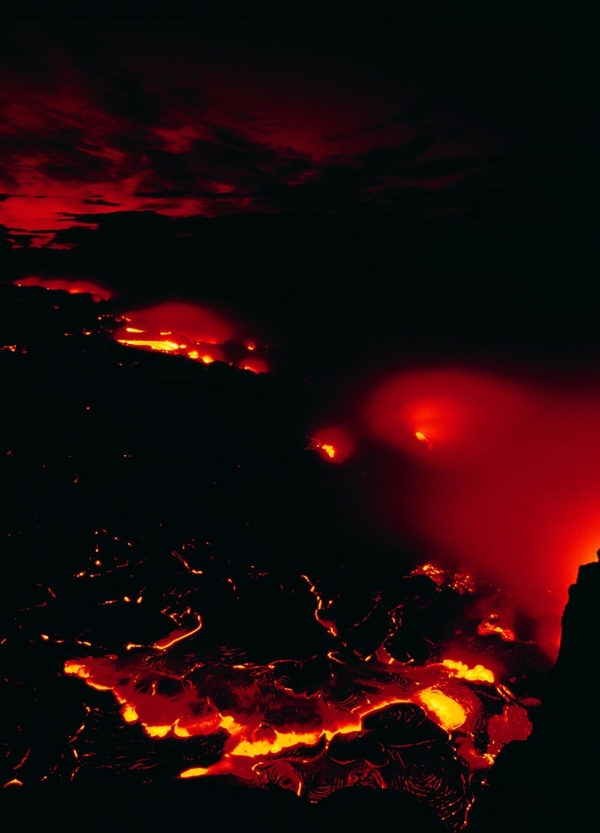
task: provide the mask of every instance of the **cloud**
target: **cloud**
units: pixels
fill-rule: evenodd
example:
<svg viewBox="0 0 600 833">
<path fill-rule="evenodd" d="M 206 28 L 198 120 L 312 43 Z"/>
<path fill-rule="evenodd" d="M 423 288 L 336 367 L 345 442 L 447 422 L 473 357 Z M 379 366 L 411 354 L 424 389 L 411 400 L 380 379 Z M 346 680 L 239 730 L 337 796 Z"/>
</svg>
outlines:
<svg viewBox="0 0 600 833">
<path fill-rule="evenodd" d="M 82 199 L 82 203 L 85 205 L 100 205 L 114 207 L 118 207 L 120 203 L 110 202 L 101 198 L 94 199 Z"/>
<path fill-rule="evenodd" d="M 365 127 L 361 132 L 366 135 L 380 131 L 396 124 L 402 123 L 406 120 L 401 115 L 394 113 L 387 117 L 378 121 L 377 123 L 372 126 Z"/>
<path fill-rule="evenodd" d="M 483 77 L 490 81 L 506 43 L 501 37 L 494 59 L 486 58 L 485 44 L 465 36 L 467 55 L 455 56 L 452 47 L 434 38 L 442 51 L 424 62 L 416 46 L 409 44 L 401 66 L 416 65 L 416 79 L 410 93 L 389 92 L 399 79 L 387 53 L 373 49 L 383 62 L 356 101 L 357 118 L 349 104 L 356 79 L 345 71 L 337 78 L 336 57 L 329 58 L 334 80 L 315 90 L 292 60 L 286 77 L 277 78 L 270 67 L 271 90 L 262 71 L 237 59 L 231 46 L 223 63 L 214 47 L 206 59 L 193 39 L 205 44 L 199 27 L 193 37 L 172 23 L 163 39 L 156 24 L 143 25 L 131 41 L 130 24 L 80 23 L 28 23 L 12 28 L 0 64 L 0 184 L 5 226 L 30 233 L 61 228 L 94 210 L 97 218 L 117 207 L 127 212 L 153 212 L 170 217 L 215 216 L 243 212 L 400 213 L 423 218 L 497 222 L 505 217 L 550 217 L 572 212 L 589 178 L 590 154 L 584 164 L 575 159 L 576 144 L 557 137 L 555 150 L 546 150 L 537 138 L 481 148 L 474 139 L 467 149 L 464 127 L 479 118 L 470 105 L 483 99 L 486 85 L 477 78 L 455 88 L 451 84 L 474 72 L 468 56 L 481 59 Z M 451 65 L 441 93 L 434 94 L 432 80 L 448 60 Z M 493 101 L 480 111 L 490 118 L 505 89 L 496 78 Z M 457 102 L 457 118 L 449 118 L 444 96 Z M 379 83 L 383 97 L 375 109 L 368 101 Z M 509 93 L 520 76 L 515 70 L 510 76 Z M 525 41 L 519 54 L 521 63 L 528 58 Z M 522 115 L 526 94 L 517 96 Z M 541 84 L 540 71 L 536 72 L 535 91 Z M 435 126 L 425 127 L 424 118 L 435 120 Z M 235 89 L 240 85 L 252 102 Z"/>
<path fill-rule="evenodd" d="M 558 142 L 550 138 L 522 144 L 489 160 L 481 160 L 477 170 L 453 186 L 453 196 L 462 203 L 465 219 L 476 222 L 524 223 L 559 222 L 591 219 L 596 213 L 595 206 L 600 185 L 596 162 L 596 150 L 591 144 Z"/>
</svg>

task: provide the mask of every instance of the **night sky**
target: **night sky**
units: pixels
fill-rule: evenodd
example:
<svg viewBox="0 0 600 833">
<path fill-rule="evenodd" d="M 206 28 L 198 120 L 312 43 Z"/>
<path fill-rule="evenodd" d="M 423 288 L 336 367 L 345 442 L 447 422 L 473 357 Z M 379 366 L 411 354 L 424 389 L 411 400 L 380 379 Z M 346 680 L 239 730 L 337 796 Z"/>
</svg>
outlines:
<svg viewBox="0 0 600 833">
<path fill-rule="evenodd" d="M 370 475 L 369 486 L 339 486 L 351 506 L 366 505 L 366 524 L 393 538 L 415 514 L 415 499 L 432 500 L 433 511 L 412 524 L 416 541 L 463 558 L 493 539 L 493 558 L 502 563 L 505 552 L 534 553 L 527 581 L 539 579 L 550 546 L 585 538 L 585 557 L 576 554 L 551 584 L 557 595 L 573 577 L 573 563 L 593 555 L 598 491 L 600 450 L 596 436 L 597 310 L 595 228 L 597 213 L 595 45 L 591 31 L 533 26 L 434 24 L 418 26 L 395 20 L 306 18 L 300 19 L 27 20 L 4 25 L 0 38 L 0 259 L 4 281 L 30 277 L 93 281 L 112 291 L 115 311 L 162 300 L 195 301 L 219 312 L 271 350 L 271 370 L 303 384 L 308 431 L 343 424 L 360 448 L 348 481 L 359 481 L 356 466 Z M 421 448 L 387 436 L 372 386 L 395 374 L 424 367 L 433 392 L 448 390 L 447 367 L 460 369 L 455 393 L 464 404 L 496 402 L 495 412 L 473 423 L 479 449 L 445 461 L 436 475 Z M 572 530 L 578 512 L 588 513 L 572 538 L 553 527 L 537 535 L 549 510 Z M 422 395 L 423 385 L 403 376 L 390 394 L 393 413 L 397 397 Z M 463 508 L 470 504 L 479 520 L 465 532 Z M 523 406 L 520 429 L 511 421 Z M 403 510 L 391 506 L 400 491 Z M 548 608 L 556 616 L 562 597 Z"/>
<path fill-rule="evenodd" d="M 128 286 L 122 258 L 137 246 L 140 266 L 145 265 L 149 247 L 170 246 L 169 257 L 177 258 L 176 240 L 189 242 L 204 233 L 200 219 L 269 214 L 292 218 L 297 227 L 310 218 L 366 218 L 385 221 L 391 240 L 379 240 L 399 274 L 440 271 L 443 245 L 454 240 L 449 274 L 478 273 L 480 285 L 509 266 L 524 279 L 531 269 L 546 270 L 558 254 L 576 261 L 577 252 L 565 253 L 563 239 L 593 222 L 596 191 L 593 40 L 584 31 L 502 26 L 413 26 L 394 21 L 313 19 L 209 19 L 205 20 L 155 20 L 23 21 L 5 26 L 2 34 L 1 155 L 3 242 L 12 247 L 43 249 L 47 257 L 12 259 L 14 271 L 38 268 L 87 271 L 83 256 L 114 245 L 111 282 L 119 288 Z M 260 294 L 261 264 L 246 259 L 245 278 Z M 339 260 L 347 267 L 355 226 L 351 225 Z M 50 252 L 80 249 L 80 257 L 53 259 Z M 158 291 L 177 276 L 151 276 Z M 421 251 L 434 235 L 439 250 L 433 255 Z M 196 285 L 202 284 L 204 264 L 196 262 Z M 283 293 L 287 283 L 283 268 L 278 276 Z M 432 232 L 446 230 L 443 244 Z"/>
</svg>

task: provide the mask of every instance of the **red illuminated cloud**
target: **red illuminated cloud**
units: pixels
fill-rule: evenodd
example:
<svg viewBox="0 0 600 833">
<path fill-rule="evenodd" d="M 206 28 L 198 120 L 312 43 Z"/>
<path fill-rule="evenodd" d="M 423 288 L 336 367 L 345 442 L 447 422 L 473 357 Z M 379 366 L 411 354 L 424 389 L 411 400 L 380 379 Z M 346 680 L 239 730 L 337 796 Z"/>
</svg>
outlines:
<svg viewBox="0 0 600 833">
<path fill-rule="evenodd" d="M 395 534 L 412 536 L 433 558 L 448 555 L 470 565 L 477 573 L 508 586 L 516 599 L 541 621 L 543 639 L 553 641 L 569 583 L 574 582 L 578 565 L 593 560 L 600 541 L 600 397 L 596 389 L 564 384 L 552 390 L 513 377 L 473 372 L 460 368 L 413 370 L 388 379 L 369 395 L 364 412 L 367 432 L 398 454 L 374 497 L 380 522 Z"/>
<path fill-rule="evenodd" d="M 233 338 L 235 334 L 234 326 L 212 311 L 199 305 L 180 302 L 167 302 L 146 308 L 126 313 L 129 327 L 136 328 L 154 334 L 169 333 L 182 334 L 190 340 L 215 344 L 222 343 Z"/>
<path fill-rule="evenodd" d="M 268 371 L 268 365 L 264 360 L 256 357 L 243 358 L 239 363 L 240 369 L 248 370 L 255 373 L 263 373 Z"/>
<path fill-rule="evenodd" d="M 372 396 L 367 405 L 366 416 L 370 431 L 384 441 L 409 454 L 420 454 L 423 445 L 438 452 L 437 460 L 457 459 L 478 458 L 484 449 L 501 442 L 506 435 L 518 433 L 530 406 L 530 398 L 515 384 L 480 373 L 451 368 L 442 370 L 424 370 L 405 373 L 383 384 Z"/>
<path fill-rule="evenodd" d="M 338 77 L 330 47 L 318 59 L 327 71 L 313 69 L 292 29 L 281 33 L 293 42 L 288 53 L 260 49 L 239 32 L 236 44 L 229 31 L 216 52 L 203 26 L 174 24 L 174 30 L 148 24 L 149 39 L 113 25 L 104 30 L 101 23 L 81 22 L 59 33 L 40 22 L 12 26 L 8 37 L 11 47 L 28 58 L 0 66 L 0 191 L 3 195 L 2 223 L 12 234 L 13 245 L 19 246 L 19 235 L 29 234 L 33 246 L 66 247 L 52 239 L 57 231 L 90 222 L 89 217 L 114 212 L 153 211 L 170 217 L 213 216 L 235 212 L 303 210 L 326 212 L 392 207 L 413 200 L 417 191 L 443 190 L 481 165 L 443 143 L 443 129 L 436 135 L 393 109 L 407 110 L 405 101 L 396 101 L 396 87 L 378 102 L 364 85 L 364 72 L 351 62 Z M 381 91 L 388 69 L 373 85 Z M 430 195 L 419 209 L 428 213 Z"/>
<path fill-rule="evenodd" d="M 13 245 L 19 245 L 19 235 L 29 234 L 33 246 L 56 246 L 54 232 L 78 225 L 82 216 L 89 229 L 89 216 L 119 211 L 153 211 L 171 217 L 208 216 L 253 208 L 258 198 L 260 211 L 265 198 L 274 205 L 312 165 L 308 156 L 272 141 L 242 116 L 232 119 L 226 108 L 207 108 L 204 84 L 207 73 L 197 54 L 188 56 L 185 66 L 175 67 L 182 57 L 175 48 L 173 59 L 158 63 L 155 48 L 133 57 L 134 43 L 116 45 L 117 36 L 107 32 L 100 50 L 104 56 L 98 61 L 88 61 L 81 53 L 78 39 L 56 38 L 42 26 L 12 27 L 11 46 L 30 55 L 33 69 L 24 72 L 20 64 L 0 66 L 0 191 L 3 197 L 1 223 L 14 234 Z M 81 36 L 99 46 L 99 31 L 86 30 Z"/>
<path fill-rule="evenodd" d="M 50 290 L 61 290 L 66 291 L 71 294 L 80 294 L 85 293 L 89 294 L 96 300 L 109 300 L 112 296 L 112 292 L 89 281 L 77 280 L 69 280 L 57 278 L 40 278 L 31 276 L 15 281 L 16 286 L 38 286 L 46 288 Z"/>
</svg>

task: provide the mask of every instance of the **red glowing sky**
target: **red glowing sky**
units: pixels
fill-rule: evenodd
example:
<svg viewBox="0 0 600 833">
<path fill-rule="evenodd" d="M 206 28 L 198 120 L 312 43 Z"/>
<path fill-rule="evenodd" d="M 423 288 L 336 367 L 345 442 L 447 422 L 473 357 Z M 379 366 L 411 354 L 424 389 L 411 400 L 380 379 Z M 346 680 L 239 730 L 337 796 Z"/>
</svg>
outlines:
<svg viewBox="0 0 600 833">
<path fill-rule="evenodd" d="M 172 218 L 240 212 L 412 210 L 435 218 L 462 215 L 473 189 L 481 194 L 483 182 L 494 191 L 515 172 L 523 183 L 523 171 L 532 161 L 531 151 L 518 149 L 549 135 L 558 143 L 580 141 L 579 101 L 567 81 L 548 92 L 548 78 L 564 79 L 573 55 L 550 35 L 497 33 L 407 27 L 379 23 L 310 19 L 300 20 L 21 21 L 5 28 L 0 77 L 1 220 L 13 245 L 68 246 L 53 239 L 54 232 L 75 227 L 94 228 L 94 219 L 115 212 L 153 211 Z M 490 173 L 501 164 L 502 178 Z"/>
</svg>

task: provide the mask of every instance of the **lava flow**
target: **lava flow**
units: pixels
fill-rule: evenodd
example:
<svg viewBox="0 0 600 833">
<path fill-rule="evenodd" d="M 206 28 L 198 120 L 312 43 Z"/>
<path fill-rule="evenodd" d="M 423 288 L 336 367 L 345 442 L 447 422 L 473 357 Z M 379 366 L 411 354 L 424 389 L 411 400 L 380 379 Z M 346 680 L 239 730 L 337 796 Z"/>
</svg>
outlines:
<svg viewBox="0 0 600 833">
<path fill-rule="evenodd" d="M 255 373 L 268 372 L 268 364 L 255 354 L 248 356 L 245 351 L 255 351 L 255 345 L 250 343 L 236 349 L 234 341 L 237 334 L 234 326 L 215 313 L 197 304 L 178 302 L 167 302 L 147 308 L 124 313 L 125 325 L 114 334 L 119 343 L 133 347 L 180 355 L 207 364 L 215 362 L 226 362 Z"/>
<path fill-rule="evenodd" d="M 502 747 L 511 740 L 528 738 L 531 728 L 527 709 L 497 677 L 497 672 L 483 663 L 470 663 L 449 655 L 421 664 L 397 661 L 382 644 L 373 655 L 361 660 L 345 643 L 319 590 L 305 576 L 316 603 L 314 615 L 333 640 L 332 651 L 302 660 L 276 660 L 264 665 L 227 659 L 225 655 L 211 662 L 193 644 L 202 637 L 202 618 L 189 609 L 184 613 L 188 624 L 148 646 L 127 644 L 128 654 L 68 659 L 63 670 L 96 690 L 113 693 L 124 723 L 139 725 L 150 740 L 191 742 L 195 737 L 212 740 L 210 755 L 198 753 L 197 764 L 180 767 L 180 778 L 226 774 L 258 786 L 274 782 L 315 802 L 341 787 L 355 784 L 411 791 L 419 790 L 452 831 L 461 828 L 473 799 L 473 779 L 477 771 L 489 768 Z M 427 573 L 433 571 L 441 585 L 449 575 L 427 564 L 417 572 L 428 581 Z M 469 594 L 470 582 L 452 577 L 459 595 Z"/>
<path fill-rule="evenodd" d="M 190 302 L 168 301 L 150 307 L 133 309 L 119 315 L 122 323 L 114 333 L 114 339 L 124 346 L 182 356 L 207 365 L 216 362 L 225 363 L 256 374 L 269 373 L 269 366 L 265 359 L 257 354 L 257 347 L 254 341 L 239 342 L 237 328 L 222 316 L 200 305 Z M 90 281 L 55 278 L 26 277 L 13 282 L 20 287 L 40 287 L 50 290 L 65 291 L 71 294 L 89 294 L 96 302 L 109 300 L 114 295 L 111 291 Z"/>
</svg>

